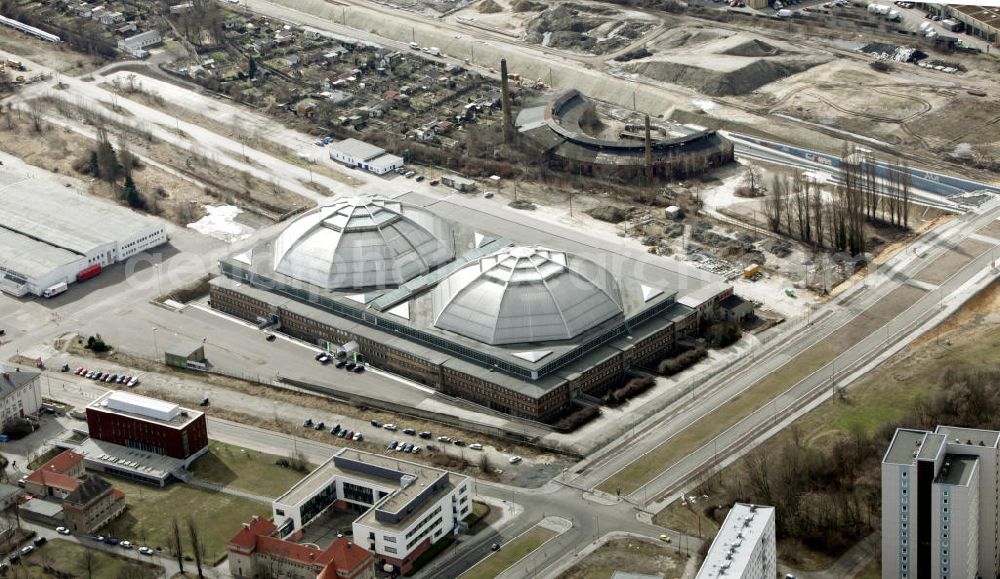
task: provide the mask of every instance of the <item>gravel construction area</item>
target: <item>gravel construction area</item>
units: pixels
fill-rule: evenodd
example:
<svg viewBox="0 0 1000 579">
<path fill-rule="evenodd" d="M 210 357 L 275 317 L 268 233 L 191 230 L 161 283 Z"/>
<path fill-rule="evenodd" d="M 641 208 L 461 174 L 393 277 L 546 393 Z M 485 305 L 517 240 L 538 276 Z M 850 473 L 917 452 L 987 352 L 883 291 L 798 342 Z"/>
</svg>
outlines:
<svg viewBox="0 0 1000 579">
<path fill-rule="evenodd" d="M 653 43 L 653 55 L 633 61 L 624 66 L 624 70 L 651 80 L 679 84 L 711 96 L 726 96 L 747 94 L 762 86 L 807 70 L 830 61 L 832 56 L 815 51 L 809 51 L 770 39 L 766 41 L 749 34 L 726 31 L 674 29 L 663 35 L 660 41 Z"/>
<path fill-rule="evenodd" d="M 530 43 L 553 48 L 588 54 L 605 54 L 625 47 L 643 37 L 658 24 L 657 20 L 643 13 L 619 10 L 603 4 L 575 3 L 561 3 L 546 9 L 527 23 L 525 39 Z"/>
</svg>

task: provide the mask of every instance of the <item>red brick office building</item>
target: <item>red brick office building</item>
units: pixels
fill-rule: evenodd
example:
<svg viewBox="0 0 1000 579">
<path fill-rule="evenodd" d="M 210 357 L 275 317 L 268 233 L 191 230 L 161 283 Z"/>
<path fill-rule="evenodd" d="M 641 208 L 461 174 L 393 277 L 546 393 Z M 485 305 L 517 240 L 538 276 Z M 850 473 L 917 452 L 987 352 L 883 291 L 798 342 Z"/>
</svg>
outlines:
<svg viewBox="0 0 1000 579">
<path fill-rule="evenodd" d="M 187 462 L 200 455 L 207 448 L 208 442 L 207 428 L 204 413 L 183 408 L 172 403 L 122 391 L 110 391 L 87 406 L 86 412 L 89 431 L 92 438 L 155 454 L 164 455 Z"/>
</svg>

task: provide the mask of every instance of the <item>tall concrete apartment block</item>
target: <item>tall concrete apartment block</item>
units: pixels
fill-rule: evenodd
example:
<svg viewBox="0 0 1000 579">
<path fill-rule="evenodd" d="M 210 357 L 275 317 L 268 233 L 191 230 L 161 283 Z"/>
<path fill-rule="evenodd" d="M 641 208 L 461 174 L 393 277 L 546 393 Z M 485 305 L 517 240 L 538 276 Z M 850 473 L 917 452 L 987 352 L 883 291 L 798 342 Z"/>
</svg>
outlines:
<svg viewBox="0 0 1000 579">
<path fill-rule="evenodd" d="M 695 579 L 775 579 L 776 575 L 775 507 L 736 503 L 728 514 L 713 542 Z"/>
<path fill-rule="evenodd" d="M 998 525 L 1000 502 L 1000 432 L 945 426 L 938 426 L 934 432 L 898 429 L 882 462 L 882 574 L 885 579 L 957 579 L 996 578 L 1000 569 L 1000 541 Z"/>
</svg>

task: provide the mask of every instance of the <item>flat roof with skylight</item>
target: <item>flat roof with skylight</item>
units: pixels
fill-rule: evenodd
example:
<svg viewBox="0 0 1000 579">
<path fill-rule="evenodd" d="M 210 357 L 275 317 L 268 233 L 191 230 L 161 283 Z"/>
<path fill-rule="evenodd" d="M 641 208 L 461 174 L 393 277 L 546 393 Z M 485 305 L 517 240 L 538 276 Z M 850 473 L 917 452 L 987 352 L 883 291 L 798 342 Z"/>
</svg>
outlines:
<svg viewBox="0 0 1000 579">
<path fill-rule="evenodd" d="M 202 412 L 183 408 L 173 403 L 123 391 L 109 391 L 89 404 L 86 409 L 102 413 L 117 414 L 177 429 L 181 429 L 201 416 Z"/>
</svg>

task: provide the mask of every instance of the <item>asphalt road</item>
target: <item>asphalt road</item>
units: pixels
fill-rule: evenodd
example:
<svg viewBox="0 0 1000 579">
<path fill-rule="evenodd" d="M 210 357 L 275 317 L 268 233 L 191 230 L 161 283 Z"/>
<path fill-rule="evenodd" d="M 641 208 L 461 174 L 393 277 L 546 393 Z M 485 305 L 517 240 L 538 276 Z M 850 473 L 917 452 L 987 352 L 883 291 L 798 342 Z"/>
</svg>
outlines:
<svg viewBox="0 0 1000 579">
<path fill-rule="evenodd" d="M 97 550 L 117 557 L 155 565 L 162 567 L 165 577 L 172 577 L 179 572 L 179 567 L 173 558 L 154 552 L 151 556 L 141 555 L 137 549 L 142 545 L 137 545 L 132 549 L 127 549 L 98 542 L 90 538 L 90 535 L 73 534 L 69 535 L 60 535 L 54 529 L 21 518 L 21 526 L 26 529 L 35 531 L 38 537 L 44 537 L 49 541 L 56 539 L 78 544 L 85 548 Z M 216 570 L 205 568 L 205 574 L 209 577 L 226 577 Z M 43 547 L 48 549 L 50 557 L 58 556 L 58 552 L 50 545 Z M 38 557 L 36 552 L 21 558 L 25 561 L 29 561 L 34 557 Z M 33 543 L 31 539 L 21 544 L 17 549 Z M 13 569 L 20 563 L 11 565 Z M 194 563 L 189 563 L 189 571 Z"/>
<path fill-rule="evenodd" d="M 735 141 L 737 156 L 747 155 L 759 158 L 778 161 L 784 164 L 795 163 L 798 168 L 830 171 L 838 174 L 841 161 L 839 156 L 734 133 L 726 134 Z M 940 197 L 946 198 L 951 196 L 982 191 L 1000 194 L 1000 187 L 993 184 L 974 181 L 919 168 L 907 167 L 913 188 Z M 887 179 L 889 167 L 887 162 L 875 160 L 876 176 Z M 938 201 L 932 197 L 925 197 L 929 202 Z"/>
<path fill-rule="evenodd" d="M 990 224 L 1000 215 L 1000 208 L 995 207 L 984 213 L 970 213 L 940 228 L 921 244 L 928 250 L 924 258 L 916 258 L 912 252 L 902 252 L 862 283 L 838 299 L 817 309 L 814 318 L 826 315 L 792 339 L 780 340 L 772 347 L 756 353 L 751 365 L 720 376 L 713 383 L 705 385 L 696 400 L 670 417 L 670 421 L 655 428 L 646 429 L 612 453 L 606 453 L 607 460 L 593 459 L 584 474 L 571 480 L 577 486 L 591 488 L 664 441 L 681 432 L 697 420 L 761 379 L 783 366 L 797 354 L 827 338 L 831 333 L 865 313 L 893 291 L 923 271 L 935 269 L 937 260 L 947 258 L 950 247 Z M 916 304 L 867 336 L 859 336 L 859 342 L 840 355 L 829 367 L 825 367 L 764 407 L 757 414 L 757 419 L 713 442 L 675 466 L 647 488 L 638 491 L 629 499 L 641 504 L 684 478 L 684 474 L 711 458 L 717 445 L 720 452 L 788 407 L 804 393 L 829 380 L 834 368 L 840 377 L 858 361 L 881 349 L 900 334 L 934 311 L 938 304 L 949 301 L 951 293 L 983 269 L 1000 251 L 995 239 L 993 249 L 979 256 L 939 287 L 925 293 Z M 725 384 L 724 388 L 713 390 L 714 383 Z M 932 288 L 921 283 L 923 290 Z"/>
</svg>

